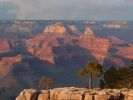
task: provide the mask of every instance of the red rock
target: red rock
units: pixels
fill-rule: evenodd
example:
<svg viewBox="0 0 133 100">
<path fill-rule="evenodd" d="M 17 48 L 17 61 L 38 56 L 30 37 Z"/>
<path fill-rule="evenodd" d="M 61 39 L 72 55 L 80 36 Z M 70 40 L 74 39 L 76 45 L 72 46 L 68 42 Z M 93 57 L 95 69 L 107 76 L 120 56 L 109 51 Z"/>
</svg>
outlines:
<svg viewBox="0 0 133 100">
<path fill-rule="evenodd" d="M 125 65 L 124 61 L 120 58 L 112 58 L 111 63 L 113 63 L 120 67 L 125 67 Z"/>
<path fill-rule="evenodd" d="M 87 28 L 84 33 L 85 34 L 81 36 L 80 39 L 80 43 L 81 47 L 82 47 L 89 50 L 94 57 L 101 63 L 103 63 L 104 58 L 107 56 L 108 50 L 110 44 L 108 39 L 100 38 L 96 38 L 93 33 L 93 31 L 89 28 Z"/>
<path fill-rule="evenodd" d="M 79 31 L 76 25 L 71 25 L 67 27 L 69 28 L 69 29 L 74 32 L 78 32 Z"/>
<path fill-rule="evenodd" d="M 84 36 L 92 38 L 93 37 L 95 37 L 91 28 L 89 27 L 87 27 L 84 33 Z"/>
<path fill-rule="evenodd" d="M 2 60 L 0 62 L 0 77 L 2 75 L 6 75 L 12 68 L 12 64 L 16 63 L 17 62 L 21 61 L 21 56 L 19 54 L 18 56 L 12 57 L 6 57 L 2 58 Z"/>
<path fill-rule="evenodd" d="M 71 32 L 73 32 L 71 34 L 77 35 L 81 35 L 81 33 L 78 29 L 76 25 L 72 25 L 68 26 L 68 27 L 70 31 Z"/>
<path fill-rule="evenodd" d="M 64 30 L 64 28 L 62 24 L 57 24 L 53 25 L 47 26 L 44 32 L 54 32 L 50 30 L 49 29 L 48 31 L 49 27 L 54 27 L 55 33 L 57 32 L 58 34 L 56 34 L 43 33 L 33 38 L 26 41 L 26 43 L 28 47 L 28 51 L 39 58 L 46 61 L 54 63 L 54 55 L 52 49 L 54 47 L 61 47 L 63 45 L 67 44 L 74 45 L 78 45 L 83 48 L 88 50 L 98 61 L 102 63 L 104 58 L 106 57 L 108 51 L 109 45 L 109 41 L 108 39 L 100 38 L 95 37 L 91 28 L 87 27 L 84 33 L 84 34 L 79 37 L 72 35 L 66 34 L 62 37 L 60 37 L 59 33 L 61 33 L 61 31 L 58 33 L 58 29 L 61 27 L 63 27 Z M 63 40 L 60 43 L 59 39 Z M 56 26 L 58 26 L 57 30 L 56 31 Z M 63 30 L 62 33 L 64 33 Z"/>
<path fill-rule="evenodd" d="M 44 29 L 44 33 L 55 33 L 63 35 L 65 32 L 66 34 L 66 29 L 63 24 L 59 23 L 55 23 L 57 24 L 51 25 L 46 26 L 45 31 Z"/>
<path fill-rule="evenodd" d="M 130 59 L 133 59 L 133 47 L 132 47 L 128 46 L 130 47 L 118 47 L 117 49 L 118 51 L 117 50 L 117 55 Z"/>
<path fill-rule="evenodd" d="M 10 49 L 9 44 L 7 39 L 0 39 L 0 53 L 4 53 L 9 51 Z"/>
</svg>

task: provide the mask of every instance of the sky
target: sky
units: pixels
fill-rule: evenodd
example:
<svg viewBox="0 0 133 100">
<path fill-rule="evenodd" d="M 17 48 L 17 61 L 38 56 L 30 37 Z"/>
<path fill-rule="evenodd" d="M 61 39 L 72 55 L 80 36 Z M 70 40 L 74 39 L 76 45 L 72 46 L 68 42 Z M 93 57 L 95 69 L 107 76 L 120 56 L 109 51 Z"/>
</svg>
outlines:
<svg viewBox="0 0 133 100">
<path fill-rule="evenodd" d="M 120 20 L 133 20 L 133 0 L 0 0 L 0 19 L 33 19 L 52 20 Z"/>
</svg>

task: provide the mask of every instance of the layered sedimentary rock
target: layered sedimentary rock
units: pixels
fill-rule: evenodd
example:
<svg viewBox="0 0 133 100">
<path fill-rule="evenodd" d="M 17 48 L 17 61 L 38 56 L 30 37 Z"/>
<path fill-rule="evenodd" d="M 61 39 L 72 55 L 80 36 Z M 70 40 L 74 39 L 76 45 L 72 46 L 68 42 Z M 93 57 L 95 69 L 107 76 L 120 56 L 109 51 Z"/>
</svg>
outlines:
<svg viewBox="0 0 133 100">
<path fill-rule="evenodd" d="M 45 60 L 53 63 L 55 59 L 55 54 L 57 59 L 61 56 L 63 57 L 64 56 L 64 59 L 67 59 L 67 55 L 68 56 L 74 57 L 74 51 L 71 55 L 69 54 L 65 51 L 64 52 L 65 55 L 60 55 L 56 54 L 56 52 L 53 51 L 53 48 L 58 48 L 59 51 L 61 51 L 65 49 L 66 45 L 68 46 L 68 44 L 74 47 L 78 45 L 79 47 L 87 50 L 101 63 L 105 57 L 107 53 L 109 45 L 109 43 L 108 39 L 99 38 L 95 37 L 91 28 L 87 27 L 83 35 L 80 36 L 70 35 L 72 33 L 66 34 L 68 32 L 67 28 L 60 23 L 57 23 L 57 24 L 46 26 L 46 27 L 43 34 L 38 35 L 34 38 L 27 40 L 26 43 L 28 47 L 29 52 L 30 52 L 43 60 Z M 69 27 L 73 32 L 78 30 L 76 26 L 69 26 Z M 76 52 L 76 47 L 75 50 Z"/>
<path fill-rule="evenodd" d="M 110 36 L 108 37 L 110 42 L 112 45 L 117 45 L 123 44 L 127 43 L 123 40 L 117 37 L 113 36 Z"/>
<path fill-rule="evenodd" d="M 95 38 L 95 37 L 91 28 L 89 27 L 87 27 L 84 32 L 84 36 L 86 36 L 90 38 Z"/>
<path fill-rule="evenodd" d="M 70 25 L 72 26 L 68 26 L 69 29 L 74 32 L 79 32 L 79 31 L 76 25 Z"/>
<path fill-rule="evenodd" d="M 86 28 L 85 32 L 84 33 L 80 38 L 80 43 L 81 47 L 88 49 L 97 60 L 101 63 L 103 63 L 104 58 L 107 56 L 108 50 L 110 43 L 109 45 L 109 40 L 108 39 L 100 38 L 95 37 L 92 30 L 90 28 Z"/>
<path fill-rule="evenodd" d="M 81 33 L 78 29 L 76 25 L 72 25 L 68 26 L 69 30 L 73 33 L 71 34 L 77 35 L 81 35 Z"/>
<path fill-rule="evenodd" d="M 19 54 L 18 56 L 12 57 L 5 57 L 0 60 L 0 77 L 5 75 L 11 70 L 13 66 L 12 67 L 13 64 L 18 62 L 21 61 L 21 56 Z"/>
<path fill-rule="evenodd" d="M 133 90 L 127 89 L 102 89 L 104 90 L 97 89 L 89 90 L 85 88 L 66 87 L 64 88 L 58 88 L 50 90 L 44 90 L 38 91 L 34 89 L 26 89 L 20 93 L 18 97 L 17 96 L 16 100 L 133 100 Z"/>
<path fill-rule="evenodd" d="M 117 55 L 130 59 L 133 59 L 133 46 L 130 46 L 126 47 L 118 47 L 117 50 L 118 50 L 117 53 L 116 51 Z"/>
<path fill-rule="evenodd" d="M 130 60 L 133 59 L 133 48 L 132 44 L 127 43 L 126 41 L 122 40 L 117 37 L 113 36 L 109 36 L 109 40 L 110 44 L 108 51 L 108 55 L 107 55 L 105 60 L 104 63 L 106 63 L 105 66 L 112 66 L 112 65 L 114 66 L 125 67 L 130 64 Z"/>
<path fill-rule="evenodd" d="M 57 24 L 51 25 L 46 26 L 46 27 L 44 31 L 45 32 L 41 34 L 36 36 L 35 38 L 27 40 L 26 43 L 28 47 L 29 52 L 35 55 L 41 59 L 46 61 L 54 63 L 54 57 L 52 51 L 52 47 L 56 47 L 60 46 L 60 44 L 58 40 L 58 38 L 60 38 L 65 35 L 66 31 L 66 29 L 63 24 L 59 23 L 55 23 Z"/>
<path fill-rule="evenodd" d="M 28 51 L 32 54 L 37 56 L 39 58 L 46 61 L 51 62 L 53 63 L 54 61 L 54 59 L 52 51 L 52 46 L 58 46 L 59 45 L 57 40 L 56 35 L 50 34 L 46 34 L 48 35 L 41 34 L 41 35 L 34 37 L 36 38 L 31 39 L 26 42 L 28 47 Z"/>
<path fill-rule="evenodd" d="M 65 33 L 66 33 L 67 30 L 66 29 L 63 24 L 59 22 L 60 23 L 53 24 L 55 25 L 50 25 L 46 26 L 46 29 L 45 27 L 44 33 L 55 33 L 63 35 Z"/>
<path fill-rule="evenodd" d="M 9 51 L 10 49 L 9 44 L 7 39 L 0 39 L 0 53 L 4 53 Z"/>
</svg>

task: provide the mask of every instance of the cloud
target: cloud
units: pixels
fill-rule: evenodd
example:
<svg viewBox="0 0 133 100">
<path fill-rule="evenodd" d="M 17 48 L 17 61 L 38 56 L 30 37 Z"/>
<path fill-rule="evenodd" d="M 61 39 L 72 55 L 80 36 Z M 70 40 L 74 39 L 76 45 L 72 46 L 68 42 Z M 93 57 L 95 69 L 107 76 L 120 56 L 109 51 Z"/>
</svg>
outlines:
<svg viewBox="0 0 133 100">
<path fill-rule="evenodd" d="M 15 8 L 11 8 L 9 5 L 4 7 L 10 8 L 10 9 L 5 11 L 5 13 L 12 14 L 10 15 L 14 14 L 14 18 L 21 19 L 89 19 L 108 20 L 133 20 L 133 15 L 131 9 L 133 9 L 133 0 L 70 0 L 72 1 L 64 0 L 0 0 L 0 6 L 1 6 L 5 3 L 10 3 Z M 2 15 L 1 13 L 0 16 Z M 4 13 L 3 11 L 2 13 Z M 4 17 L 4 14 L 3 15 Z"/>
<path fill-rule="evenodd" d="M 17 9 L 18 7 L 15 5 L 11 3 L 7 2 L 1 1 L 0 6 L 0 18 L 3 19 L 16 19 L 17 17 L 17 12 L 18 14 Z"/>
</svg>

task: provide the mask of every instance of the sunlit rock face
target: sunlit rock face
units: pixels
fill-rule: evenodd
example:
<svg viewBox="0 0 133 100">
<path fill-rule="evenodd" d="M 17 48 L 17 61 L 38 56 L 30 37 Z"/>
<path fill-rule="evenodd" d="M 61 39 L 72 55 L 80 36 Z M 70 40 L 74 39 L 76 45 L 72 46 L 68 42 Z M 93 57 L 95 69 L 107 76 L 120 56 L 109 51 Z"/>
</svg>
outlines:
<svg viewBox="0 0 133 100">
<path fill-rule="evenodd" d="M 71 25 L 69 26 L 68 27 L 70 31 L 71 31 L 73 35 L 81 35 L 81 33 L 78 29 L 76 25 Z"/>
<path fill-rule="evenodd" d="M 130 64 L 130 62 L 133 58 L 133 45 L 122 40 L 118 38 L 113 36 L 114 37 L 109 38 L 110 42 L 110 46 L 108 52 L 108 56 L 106 57 L 109 61 L 108 62 L 109 64 L 107 65 L 114 66 L 125 67 Z M 105 62 L 106 64 L 106 61 Z"/>
<path fill-rule="evenodd" d="M 38 57 L 43 60 L 50 62 L 54 62 L 54 59 L 52 55 L 52 51 L 51 46 L 48 46 L 53 43 L 54 44 L 56 45 L 56 39 L 55 41 L 56 38 L 51 35 L 45 36 L 43 35 L 45 34 L 40 34 L 42 35 L 37 36 L 34 38 L 26 41 L 28 47 L 28 51 L 32 54 Z"/>
<path fill-rule="evenodd" d="M 9 71 L 13 69 L 13 65 L 12 67 L 13 64 L 18 62 L 21 61 L 21 57 L 19 54 L 18 56 L 12 57 L 5 57 L 0 60 L 0 77 L 7 74 Z"/>
<path fill-rule="evenodd" d="M 88 49 L 97 60 L 101 63 L 103 63 L 104 58 L 107 56 L 109 45 L 109 40 L 108 39 L 100 38 L 95 37 L 94 33 L 93 32 L 90 28 L 86 28 L 85 32 L 84 33 L 80 38 L 80 43 L 81 47 Z"/>
<path fill-rule="evenodd" d="M 84 36 L 91 38 L 94 38 L 95 37 L 93 32 L 91 28 L 89 27 L 87 27 L 84 32 Z"/>
<path fill-rule="evenodd" d="M 53 24 L 55 25 L 50 25 L 46 26 L 45 31 L 44 29 L 44 33 L 52 33 L 60 35 L 64 35 L 62 34 L 66 33 L 66 29 L 63 24 L 59 22 L 60 23 Z"/>
<path fill-rule="evenodd" d="M 10 49 L 9 44 L 7 39 L 0 39 L 0 53 L 4 53 L 9 51 Z"/>
<path fill-rule="evenodd" d="M 38 91 L 34 89 L 26 89 L 21 92 L 16 98 L 16 100 L 133 100 L 133 90 L 129 89 L 101 89 L 103 90 L 99 89 L 92 89 L 90 90 L 86 88 L 67 87 L 63 87 L 65 88 L 57 88 L 49 90 L 44 90 Z"/>
<path fill-rule="evenodd" d="M 117 55 L 130 59 L 133 59 L 133 46 L 128 46 L 130 47 L 118 47 L 117 50 L 119 50 L 115 53 L 117 53 Z"/>
<path fill-rule="evenodd" d="M 76 25 L 71 25 L 67 27 L 69 28 L 69 29 L 74 32 L 78 32 L 79 31 Z"/>
<path fill-rule="evenodd" d="M 110 42 L 112 45 L 116 45 L 125 44 L 126 42 L 125 41 L 118 38 L 119 37 L 112 36 L 110 36 L 108 37 Z"/>
<path fill-rule="evenodd" d="M 71 55 L 66 53 L 68 52 L 66 51 L 64 51 L 64 55 L 65 56 L 56 54 L 57 51 L 55 52 L 54 53 L 53 48 L 61 48 L 57 50 L 61 51 L 60 52 L 65 49 L 67 49 L 63 47 L 69 44 L 74 47 L 78 45 L 81 48 L 88 50 L 92 56 L 93 55 L 101 64 L 107 53 L 109 45 L 109 43 L 108 39 L 100 38 L 95 37 L 95 36 L 91 28 L 89 27 L 86 28 L 84 33 L 82 35 L 78 36 L 72 35 L 71 33 L 67 34 L 66 33 L 66 32 L 70 32 L 60 23 L 56 23 L 58 24 L 50 25 L 46 26 L 44 33 L 40 34 L 33 38 L 26 41 L 26 43 L 28 47 L 28 51 L 34 55 L 35 55 L 41 59 L 46 61 L 51 62 L 53 63 L 55 59 L 55 53 L 56 55 L 57 60 L 59 56 L 63 56 L 63 57 L 68 59 L 67 56 L 69 56 L 73 57 L 74 53 L 74 51 Z M 68 27 L 73 31 L 78 31 L 77 27 L 75 26 Z M 63 36 L 59 35 L 62 34 L 63 34 Z M 75 51 L 76 53 L 76 48 Z"/>
</svg>

